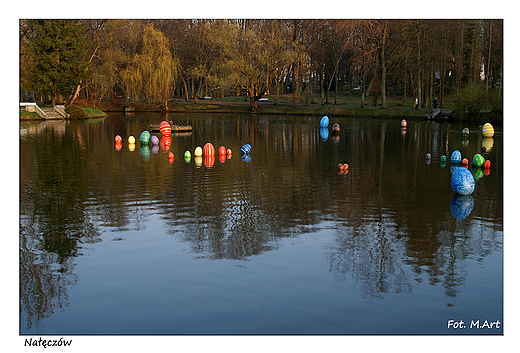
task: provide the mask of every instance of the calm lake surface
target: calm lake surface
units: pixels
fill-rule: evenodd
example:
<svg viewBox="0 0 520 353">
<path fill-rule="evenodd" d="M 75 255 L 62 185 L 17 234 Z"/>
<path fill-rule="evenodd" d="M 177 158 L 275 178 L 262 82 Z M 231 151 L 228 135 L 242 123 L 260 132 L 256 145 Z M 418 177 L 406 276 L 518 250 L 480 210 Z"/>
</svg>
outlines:
<svg viewBox="0 0 520 353">
<path fill-rule="evenodd" d="M 320 130 L 318 117 L 206 115 L 111 114 L 105 119 L 83 121 L 20 123 L 20 273 L 20 334 L 464 334 L 503 334 L 503 126 L 496 126 L 493 139 L 483 139 L 479 124 L 408 121 L 408 127 L 402 131 L 399 120 L 367 118 L 332 118 L 328 130 Z M 475 191 L 468 197 L 455 196 L 451 186 L 452 167 L 449 156 L 457 149 L 469 160 L 485 146 L 492 168 L 472 170 L 476 180 Z M 141 132 L 163 120 L 194 126 L 191 134 L 172 134 L 171 145 L 164 141 L 157 147 L 142 147 L 139 142 Z M 208 143 L 232 149 L 232 158 L 184 160 L 184 152 Z M 241 158 L 240 147 L 247 142 L 253 146 L 249 158 Z M 349 163 L 348 173 L 338 173 L 337 163 Z M 332 135 L 331 125 L 341 124 L 340 135 Z M 113 142 L 117 133 L 124 139 L 121 148 Z M 138 140 L 134 148 L 126 142 L 131 134 Z M 461 133 L 465 126 L 472 131 L 466 140 Z M 447 164 L 440 161 L 442 154 L 448 154 Z M 430 164 L 425 158 L 428 152 L 432 155 Z M 464 328 L 455 327 L 462 319 Z M 171 150 L 174 160 L 167 159 Z"/>
</svg>

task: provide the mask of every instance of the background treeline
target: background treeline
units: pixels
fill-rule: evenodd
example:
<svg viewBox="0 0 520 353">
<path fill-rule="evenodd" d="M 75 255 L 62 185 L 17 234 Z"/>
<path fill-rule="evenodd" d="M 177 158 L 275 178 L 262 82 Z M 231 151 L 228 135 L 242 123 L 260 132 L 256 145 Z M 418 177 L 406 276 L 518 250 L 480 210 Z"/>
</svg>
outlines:
<svg viewBox="0 0 520 353">
<path fill-rule="evenodd" d="M 69 104 L 85 101 L 95 104 L 104 100 L 160 103 L 166 110 L 173 99 L 197 100 L 207 96 L 215 98 L 242 95 L 248 98 L 253 110 L 257 108 L 257 100 L 266 94 L 276 103 L 284 94 L 295 105 L 335 103 L 340 89 L 360 92 L 360 105 L 380 106 L 386 109 L 388 95 L 403 95 L 413 101 L 417 98 L 420 107 L 430 107 L 434 98 L 438 98 L 441 108 L 447 95 L 457 95 L 457 107 L 469 111 L 483 109 L 484 105 L 495 111 L 502 109 L 503 35 L 503 20 L 486 20 L 456 19 L 444 20 L 332 20 L 292 19 L 190 20 L 184 19 L 162 20 L 41 20 L 20 20 L 20 99 L 51 103 L 62 102 Z"/>
</svg>

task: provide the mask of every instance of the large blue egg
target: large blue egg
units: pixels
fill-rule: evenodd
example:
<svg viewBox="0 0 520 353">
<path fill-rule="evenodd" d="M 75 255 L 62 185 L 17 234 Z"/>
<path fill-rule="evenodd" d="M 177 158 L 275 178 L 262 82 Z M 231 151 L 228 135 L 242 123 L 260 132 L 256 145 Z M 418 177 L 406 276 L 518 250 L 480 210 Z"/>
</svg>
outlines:
<svg viewBox="0 0 520 353">
<path fill-rule="evenodd" d="M 462 157 L 460 151 L 456 150 L 452 153 L 451 158 L 451 163 L 459 164 L 461 163 Z"/>
<path fill-rule="evenodd" d="M 459 195 L 470 195 L 474 191 L 475 187 L 475 182 L 474 178 L 472 174 L 468 169 L 463 167 L 458 167 L 455 171 L 452 176 L 452 188 L 455 193 Z"/>
<path fill-rule="evenodd" d="M 320 121 L 320 127 L 323 128 L 327 128 L 329 124 L 329 118 L 327 116 L 323 116 Z"/>
<path fill-rule="evenodd" d="M 474 206 L 474 198 L 470 195 L 454 195 L 451 201 L 450 208 L 452 214 L 455 218 L 460 219 L 464 219 L 469 216 Z"/>
<path fill-rule="evenodd" d="M 251 148 L 252 148 L 250 144 L 246 144 L 241 147 L 241 154 L 249 154 L 251 150 Z"/>
</svg>

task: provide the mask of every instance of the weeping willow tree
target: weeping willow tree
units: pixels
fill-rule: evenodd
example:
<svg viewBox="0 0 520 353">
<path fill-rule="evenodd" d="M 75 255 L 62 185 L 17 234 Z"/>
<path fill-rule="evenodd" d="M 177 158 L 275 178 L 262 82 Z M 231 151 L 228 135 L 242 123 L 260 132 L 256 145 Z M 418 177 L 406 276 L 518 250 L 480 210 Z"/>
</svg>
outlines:
<svg viewBox="0 0 520 353">
<path fill-rule="evenodd" d="M 179 62 L 177 58 L 173 57 L 170 51 L 167 39 L 161 31 L 154 28 L 153 23 L 145 27 L 143 33 L 141 53 L 134 54 L 131 65 L 122 71 L 121 77 L 126 89 L 127 96 L 131 96 L 135 100 L 139 100 L 143 97 L 146 101 L 162 104 L 168 110 L 168 101 L 174 88 L 179 66 Z"/>
</svg>

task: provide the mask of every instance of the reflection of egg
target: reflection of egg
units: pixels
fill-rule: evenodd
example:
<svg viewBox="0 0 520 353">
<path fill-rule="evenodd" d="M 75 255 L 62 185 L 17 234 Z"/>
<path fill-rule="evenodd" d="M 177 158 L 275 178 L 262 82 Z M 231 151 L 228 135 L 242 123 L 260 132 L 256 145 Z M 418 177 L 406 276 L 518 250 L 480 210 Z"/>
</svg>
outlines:
<svg viewBox="0 0 520 353">
<path fill-rule="evenodd" d="M 135 149 L 135 143 L 129 143 L 128 147 L 129 151 L 133 152 Z"/>
<path fill-rule="evenodd" d="M 482 129 L 482 133 L 484 137 L 489 137 L 487 138 L 493 137 L 494 133 L 494 129 L 492 125 L 489 123 L 485 123 Z"/>
<path fill-rule="evenodd" d="M 470 195 L 454 195 L 451 201 L 450 207 L 452 215 L 456 218 L 463 219 L 467 217 L 471 212 L 474 206 L 474 198 Z"/>
<path fill-rule="evenodd" d="M 122 143 L 118 142 L 120 143 L 116 143 L 115 146 L 117 151 L 120 151 L 122 147 Z"/>
<path fill-rule="evenodd" d="M 486 137 L 482 139 L 482 147 L 484 147 L 486 148 L 486 152 L 490 152 L 492 148 L 494 143 L 494 139 L 490 137 Z"/>
</svg>

